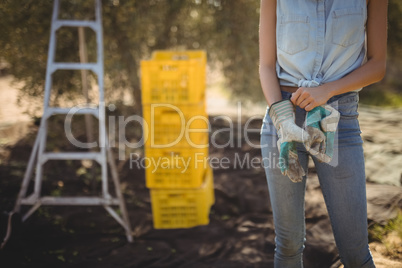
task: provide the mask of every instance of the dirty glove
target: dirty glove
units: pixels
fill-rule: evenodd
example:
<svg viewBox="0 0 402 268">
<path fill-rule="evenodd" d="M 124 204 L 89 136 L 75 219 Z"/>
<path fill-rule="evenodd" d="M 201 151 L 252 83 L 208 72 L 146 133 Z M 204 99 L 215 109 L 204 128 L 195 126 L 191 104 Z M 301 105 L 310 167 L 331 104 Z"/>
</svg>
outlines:
<svg viewBox="0 0 402 268">
<path fill-rule="evenodd" d="M 281 142 L 281 138 L 279 134 L 279 139 L 277 143 L 280 155 L 279 158 L 279 164 L 282 174 L 288 176 L 292 182 L 301 182 L 304 176 L 306 175 L 304 170 L 300 164 L 297 153 L 296 142 Z"/>
<path fill-rule="evenodd" d="M 293 182 L 300 182 L 305 173 L 299 162 L 296 147 L 296 142 L 301 142 L 310 150 L 311 144 L 323 142 L 323 133 L 312 132 L 312 136 L 295 124 L 295 118 L 294 107 L 290 100 L 282 100 L 271 105 L 269 109 L 269 114 L 277 131 L 279 139 L 277 143 L 279 152 L 280 168 L 283 175 L 287 175 Z"/>
<path fill-rule="evenodd" d="M 324 134 L 325 138 L 321 143 L 316 143 L 308 149 L 311 155 L 315 156 L 320 162 L 330 162 L 333 156 L 334 146 L 335 133 L 337 128 L 340 117 L 340 115 L 338 111 L 329 105 L 322 105 L 316 107 L 312 110 L 308 112 L 306 116 L 305 129 L 310 135 L 315 135 L 320 132 Z"/>
</svg>

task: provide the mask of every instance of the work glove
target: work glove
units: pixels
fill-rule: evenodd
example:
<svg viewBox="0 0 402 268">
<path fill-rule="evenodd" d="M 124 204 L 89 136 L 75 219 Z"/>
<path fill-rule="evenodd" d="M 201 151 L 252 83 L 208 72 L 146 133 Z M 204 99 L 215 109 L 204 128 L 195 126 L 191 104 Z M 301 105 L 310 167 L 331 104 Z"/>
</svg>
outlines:
<svg viewBox="0 0 402 268">
<path fill-rule="evenodd" d="M 338 124 L 340 117 L 340 115 L 338 111 L 329 105 L 325 105 L 317 106 L 306 114 L 305 129 L 310 135 L 320 135 L 318 133 L 323 133 L 325 139 L 320 143 L 316 144 L 308 149 L 309 153 L 317 158 L 321 162 L 327 163 L 331 161 L 334 151 L 334 146 L 335 134 Z"/>
<path fill-rule="evenodd" d="M 300 142 L 305 145 L 306 149 L 310 149 L 312 145 L 321 144 L 324 139 L 324 136 L 322 132 L 312 132 L 312 135 L 296 125 L 295 118 L 294 107 L 290 100 L 281 100 L 271 105 L 269 109 L 269 114 L 277 131 L 277 132 L 279 138 L 277 142 L 279 153 L 280 168 L 283 175 L 285 175 L 289 177 L 291 181 L 296 182 L 302 181 L 305 172 L 299 162 L 296 146 L 296 142 Z"/>
</svg>

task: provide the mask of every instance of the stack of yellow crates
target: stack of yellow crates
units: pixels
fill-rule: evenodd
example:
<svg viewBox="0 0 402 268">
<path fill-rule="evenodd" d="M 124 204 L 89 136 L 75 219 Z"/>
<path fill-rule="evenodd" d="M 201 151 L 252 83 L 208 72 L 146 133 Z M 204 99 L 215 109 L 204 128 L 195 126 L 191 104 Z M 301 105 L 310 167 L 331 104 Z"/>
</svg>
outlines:
<svg viewBox="0 0 402 268">
<path fill-rule="evenodd" d="M 187 228 L 195 226 L 208 224 L 210 208 L 214 202 L 213 181 L 213 175 L 208 163 L 208 140 L 209 124 L 205 104 L 206 54 L 204 51 L 192 50 L 194 51 L 154 51 L 151 60 L 141 61 L 141 75 L 145 149 L 146 185 L 150 189 L 154 228 Z"/>
</svg>

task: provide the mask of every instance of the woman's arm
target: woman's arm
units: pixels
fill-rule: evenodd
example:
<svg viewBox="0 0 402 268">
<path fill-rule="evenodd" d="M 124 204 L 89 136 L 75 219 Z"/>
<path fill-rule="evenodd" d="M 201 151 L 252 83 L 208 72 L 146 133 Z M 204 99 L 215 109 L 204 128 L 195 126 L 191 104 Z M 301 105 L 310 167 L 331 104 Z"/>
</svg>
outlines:
<svg viewBox="0 0 402 268">
<path fill-rule="evenodd" d="M 316 106 L 324 104 L 333 96 L 352 91 L 357 89 L 377 82 L 383 79 L 385 74 L 386 64 L 387 38 L 387 0 L 369 0 L 368 5 L 367 26 L 366 24 L 367 34 L 367 62 L 344 77 L 338 80 L 324 84 L 314 88 L 299 88 L 292 96 L 291 101 L 295 104 L 308 111 L 312 110 Z"/>
<path fill-rule="evenodd" d="M 259 68 L 260 80 L 263 92 L 269 106 L 270 105 L 275 102 L 282 100 L 278 79 L 276 73 L 276 1 L 272 0 L 261 0 L 260 9 L 259 45 L 259 60 L 260 64 Z"/>
</svg>

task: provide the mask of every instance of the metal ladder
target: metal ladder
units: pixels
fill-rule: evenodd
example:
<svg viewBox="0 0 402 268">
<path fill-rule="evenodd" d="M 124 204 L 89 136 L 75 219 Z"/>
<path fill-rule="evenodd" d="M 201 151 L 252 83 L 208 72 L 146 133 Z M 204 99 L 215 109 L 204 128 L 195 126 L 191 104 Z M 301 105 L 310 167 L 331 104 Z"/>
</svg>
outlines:
<svg viewBox="0 0 402 268">
<path fill-rule="evenodd" d="M 59 0 L 54 0 L 48 56 L 45 85 L 44 110 L 39 129 L 16 202 L 13 212 L 19 212 L 22 205 L 30 205 L 32 206 L 22 218 L 23 222 L 38 209 L 41 205 L 90 206 L 103 206 L 106 210 L 125 230 L 128 242 L 132 242 L 133 240 L 129 219 L 123 196 L 120 189 L 120 185 L 117 170 L 109 143 L 106 131 L 103 78 L 104 74 L 103 63 L 103 44 L 102 25 L 101 0 L 95 0 L 95 21 L 77 20 L 59 20 Z M 84 196 L 64 197 L 41 196 L 41 191 L 43 172 L 43 165 L 49 160 L 92 160 L 98 162 L 101 167 L 102 191 L 102 197 L 97 197 Z M 73 111 L 74 114 L 91 114 L 99 120 L 99 152 L 46 152 L 47 122 L 48 118 L 53 115 L 62 114 L 70 115 Z M 49 103 L 52 84 L 52 74 L 58 70 L 92 70 L 97 76 L 99 91 L 99 106 L 95 107 L 89 105 L 77 108 L 50 107 Z M 73 63 L 55 62 L 56 36 L 56 32 L 61 27 L 89 27 L 96 33 L 97 53 L 97 63 Z M 107 167 L 109 162 L 111 175 L 114 185 L 116 197 L 112 197 L 109 193 Z M 26 196 L 27 191 L 33 171 L 36 162 L 36 171 L 34 181 L 34 188 L 33 192 L 30 196 Z M 119 206 L 122 217 L 111 207 L 112 205 Z"/>
</svg>

